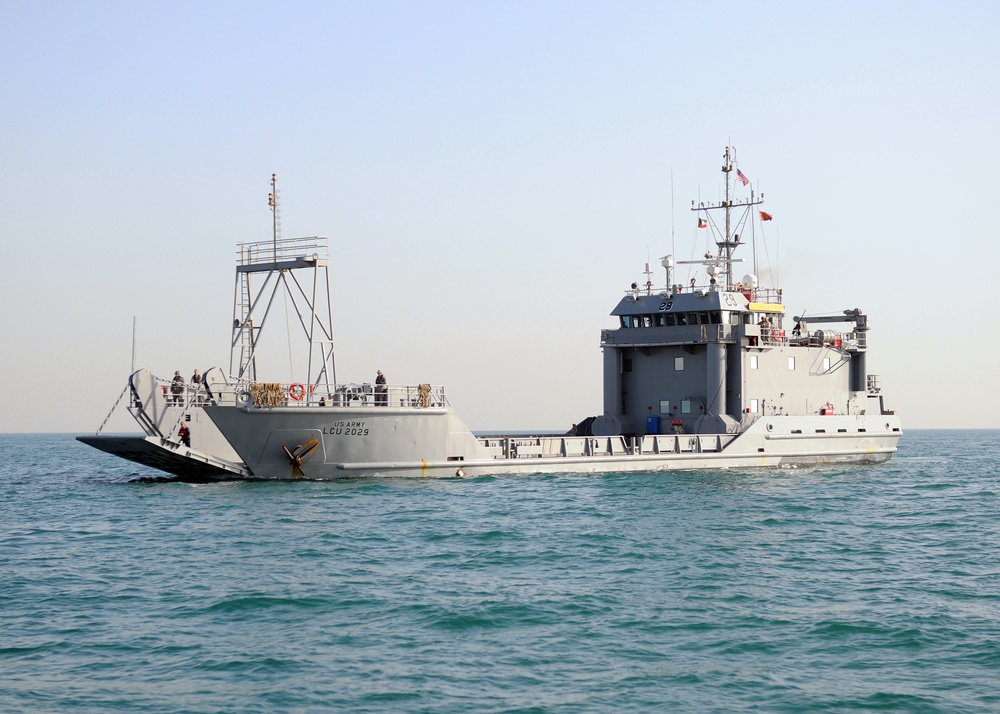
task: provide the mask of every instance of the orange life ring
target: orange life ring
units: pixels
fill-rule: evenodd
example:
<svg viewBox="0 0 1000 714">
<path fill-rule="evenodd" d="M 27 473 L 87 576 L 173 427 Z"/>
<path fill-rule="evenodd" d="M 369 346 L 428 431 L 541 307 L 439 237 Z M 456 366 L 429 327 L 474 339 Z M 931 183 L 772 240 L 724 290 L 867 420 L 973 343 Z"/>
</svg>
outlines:
<svg viewBox="0 0 1000 714">
<path fill-rule="evenodd" d="M 304 398 L 306 391 L 304 385 L 300 383 L 293 383 L 288 387 L 289 395 L 293 400 L 299 401 Z"/>
</svg>

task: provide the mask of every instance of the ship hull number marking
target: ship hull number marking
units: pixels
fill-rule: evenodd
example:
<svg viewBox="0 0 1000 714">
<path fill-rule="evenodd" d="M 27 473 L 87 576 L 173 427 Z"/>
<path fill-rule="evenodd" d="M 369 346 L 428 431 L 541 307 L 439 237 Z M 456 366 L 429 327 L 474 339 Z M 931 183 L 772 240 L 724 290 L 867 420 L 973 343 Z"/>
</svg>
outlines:
<svg viewBox="0 0 1000 714">
<path fill-rule="evenodd" d="M 723 300 L 726 305 L 730 307 L 736 308 L 740 307 L 739 303 L 736 298 L 732 293 L 723 293 Z M 658 311 L 671 311 L 673 306 L 673 301 L 662 301 L 658 307 Z"/>
<path fill-rule="evenodd" d="M 366 425 L 366 421 L 339 421 L 328 427 L 323 427 L 322 432 L 325 435 L 360 436 L 367 436 L 369 433 L 369 429 Z"/>
</svg>

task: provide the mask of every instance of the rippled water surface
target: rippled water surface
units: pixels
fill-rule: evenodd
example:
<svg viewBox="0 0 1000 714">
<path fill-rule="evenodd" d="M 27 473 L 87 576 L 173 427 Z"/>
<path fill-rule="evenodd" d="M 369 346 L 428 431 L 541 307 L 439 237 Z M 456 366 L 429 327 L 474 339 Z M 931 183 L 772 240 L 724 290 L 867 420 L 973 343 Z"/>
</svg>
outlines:
<svg viewBox="0 0 1000 714">
<path fill-rule="evenodd" d="M 90 449 L 66 435 L 0 435 L 0 711 L 271 712 L 275 711 L 424 712 L 833 711 L 992 712 L 1000 710 L 1000 501 L 997 496 L 1000 432 L 915 431 L 905 434 L 898 456 L 884 466 L 857 468 L 508 477 L 443 480 L 192 484 L 156 479 L 158 473 Z"/>
</svg>

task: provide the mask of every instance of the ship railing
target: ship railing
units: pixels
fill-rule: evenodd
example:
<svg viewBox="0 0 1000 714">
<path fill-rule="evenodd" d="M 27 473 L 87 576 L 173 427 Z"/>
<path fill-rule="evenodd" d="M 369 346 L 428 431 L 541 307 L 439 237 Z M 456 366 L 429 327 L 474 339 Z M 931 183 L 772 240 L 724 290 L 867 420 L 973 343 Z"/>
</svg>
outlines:
<svg viewBox="0 0 1000 714">
<path fill-rule="evenodd" d="M 301 238 L 282 238 L 274 240 L 238 244 L 237 250 L 238 254 L 237 264 L 241 266 L 257 265 L 289 261 L 308 256 L 315 256 L 322 260 L 328 259 L 328 243 L 325 237 L 314 236 Z"/>
<path fill-rule="evenodd" d="M 177 406 L 186 408 L 194 406 L 203 406 L 212 402 L 212 395 L 206 386 L 201 383 L 175 383 L 171 380 L 154 376 L 153 379 L 156 385 L 156 389 L 161 395 L 167 406 Z M 139 394 L 133 388 L 131 399 L 133 407 L 141 407 Z"/>
<path fill-rule="evenodd" d="M 797 333 L 794 329 L 790 331 L 782 327 L 771 327 L 751 324 L 742 326 L 741 331 L 744 336 L 748 338 L 750 346 L 795 346 L 819 348 L 823 347 L 846 351 L 864 349 L 863 333 L 853 332 L 840 332 L 829 330 L 819 330 L 812 332 Z"/>
<path fill-rule="evenodd" d="M 736 326 L 721 324 L 708 324 L 704 325 L 641 327 L 605 329 L 601 331 L 601 345 L 652 345 L 685 344 L 712 342 L 732 343 L 736 341 Z"/>
<path fill-rule="evenodd" d="M 788 344 L 818 348 L 823 347 L 828 347 L 840 350 L 855 350 L 864 348 L 857 332 L 842 332 L 825 329 L 802 334 L 795 334 L 794 330 L 788 337 Z"/>
<path fill-rule="evenodd" d="M 778 288 L 756 288 L 746 291 L 737 288 L 737 291 L 741 291 L 752 302 L 763 303 L 773 305 L 781 305 L 783 300 L 782 295 L 782 289 Z"/>
<path fill-rule="evenodd" d="M 767 303 L 773 305 L 782 305 L 783 293 L 782 288 L 746 288 L 740 283 L 734 284 L 726 290 L 721 284 L 702 284 L 692 283 L 688 285 L 680 286 L 680 292 L 684 294 L 689 292 L 701 294 L 722 291 L 736 292 L 741 293 L 751 302 Z M 626 295 L 635 296 L 652 293 L 654 289 L 648 282 L 643 288 L 637 285 L 623 291 Z"/>
<path fill-rule="evenodd" d="M 449 406 L 444 387 L 427 383 L 415 385 L 376 385 L 368 383 L 306 385 L 302 383 L 254 382 L 239 382 L 234 384 L 213 385 L 212 394 L 216 403 L 244 407 L 343 407 L 349 408 L 372 407 L 387 407 L 421 409 Z"/>
<path fill-rule="evenodd" d="M 734 284 L 727 291 L 742 293 L 750 302 L 763 303 L 771 305 L 783 305 L 783 292 L 782 288 L 746 288 L 740 284 Z M 689 286 L 683 286 L 681 292 L 704 293 L 723 291 L 721 284 L 693 284 Z M 624 291 L 628 294 L 639 294 L 641 290 L 632 289 Z"/>
<path fill-rule="evenodd" d="M 477 437 L 480 443 L 493 458 L 506 460 L 586 457 L 639 457 L 645 455 L 720 452 L 737 436 L 733 434 L 649 434 L 642 436 L 579 436 L 575 435 L 535 436 L 508 436 L 502 435 Z"/>
</svg>

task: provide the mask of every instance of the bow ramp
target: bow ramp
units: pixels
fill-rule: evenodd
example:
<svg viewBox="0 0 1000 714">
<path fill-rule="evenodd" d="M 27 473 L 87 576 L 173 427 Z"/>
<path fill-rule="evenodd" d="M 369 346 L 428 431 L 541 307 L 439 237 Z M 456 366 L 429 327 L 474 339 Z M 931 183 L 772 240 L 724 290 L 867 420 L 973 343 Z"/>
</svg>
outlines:
<svg viewBox="0 0 1000 714">
<path fill-rule="evenodd" d="M 78 441 L 103 451 L 134 462 L 170 473 L 182 478 L 197 479 L 216 479 L 249 478 L 254 475 L 243 465 L 156 436 L 85 435 L 76 437 Z"/>
</svg>

